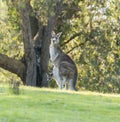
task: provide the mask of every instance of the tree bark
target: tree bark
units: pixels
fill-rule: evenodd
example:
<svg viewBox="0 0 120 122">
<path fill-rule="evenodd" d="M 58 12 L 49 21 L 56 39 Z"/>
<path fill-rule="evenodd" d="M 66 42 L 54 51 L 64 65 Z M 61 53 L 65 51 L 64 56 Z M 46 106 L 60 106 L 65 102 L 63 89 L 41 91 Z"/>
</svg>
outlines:
<svg viewBox="0 0 120 122">
<path fill-rule="evenodd" d="M 0 54 L 0 67 L 11 72 L 16 74 L 20 77 L 23 82 L 24 84 L 25 82 L 25 65 L 20 61 L 9 57 L 3 54 Z"/>
<path fill-rule="evenodd" d="M 49 47 L 50 43 L 51 33 L 54 27 L 54 23 L 55 21 L 54 17 L 50 17 L 50 19 L 48 21 L 48 25 L 43 27 L 42 33 L 43 32 L 41 39 L 42 39 L 42 43 L 41 54 L 41 64 L 42 68 L 41 66 L 42 76 L 42 81 L 41 85 L 47 87 L 48 87 L 49 84 L 47 79 L 48 69 L 49 55 Z"/>
<path fill-rule="evenodd" d="M 37 38 L 35 42 L 35 46 L 37 61 L 37 86 L 43 87 L 42 86 L 46 87 L 50 86 L 49 85 L 47 78 L 48 70 L 49 54 L 49 47 L 50 43 L 51 33 L 54 27 L 54 17 L 51 17 L 48 22 L 48 25 L 46 26 L 41 26 L 41 27 L 38 34 Z"/>
<path fill-rule="evenodd" d="M 36 56 L 35 51 L 33 45 L 32 35 L 30 22 L 29 13 L 29 1 L 27 1 L 26 3 L 25 1 L 25 6 L 20 8 L 21 17 L 22 21 L 22 30 L 23 34 L 24 46 L 25 59 L 26 69 L 26 85 L 35 86 L 36 86 Z"/>
</svg>

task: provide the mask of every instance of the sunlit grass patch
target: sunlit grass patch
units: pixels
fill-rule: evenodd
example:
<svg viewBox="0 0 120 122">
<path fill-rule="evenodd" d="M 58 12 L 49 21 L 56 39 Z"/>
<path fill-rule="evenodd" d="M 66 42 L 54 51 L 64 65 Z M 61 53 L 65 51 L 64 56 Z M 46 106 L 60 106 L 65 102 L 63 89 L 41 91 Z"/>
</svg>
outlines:
<svg viewBox="0 0 120 122">
<path fill-rule="evenodd" d="M 9 88 L 4 85 L 0 87 L 1 91 L 2 91 L 0 95 L 0 122 L 8 121 L 9 122 L 61 122 L 111 122 L 119 122 L 120 118 L 120 96 L 118 95 L 101 94 L 93 92 L 85 91 L 77 91 L 79 92 L 68 91 L 62 90 L 64 91 L 54 89 L 44 88 L 39 88 L 22 86 L 21 85 L 20 90 L 24 91 L 20 95 L 10 94 L 8 93 L 7 88 Z"/>
</svg>

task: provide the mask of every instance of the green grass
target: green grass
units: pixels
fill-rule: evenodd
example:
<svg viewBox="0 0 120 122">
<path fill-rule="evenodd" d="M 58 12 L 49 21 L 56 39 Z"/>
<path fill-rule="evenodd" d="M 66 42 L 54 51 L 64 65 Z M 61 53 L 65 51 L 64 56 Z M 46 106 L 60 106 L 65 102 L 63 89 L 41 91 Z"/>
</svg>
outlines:
<svg viewBox="0 0 120 122">
<path fill-rule="evenodd" d="M 103 94 L 88 92 L 73 92 L 67 91 L 69 92 L 49 89 L 42 89 L 30 87 L 25 87 L 21 88 L 21 94 L 19 95 L 10 94 L 7 87 L 3 86 L 0 86 L 0 122 L 120 122 L 120 95 L 115 95 Z"/>
</svg>

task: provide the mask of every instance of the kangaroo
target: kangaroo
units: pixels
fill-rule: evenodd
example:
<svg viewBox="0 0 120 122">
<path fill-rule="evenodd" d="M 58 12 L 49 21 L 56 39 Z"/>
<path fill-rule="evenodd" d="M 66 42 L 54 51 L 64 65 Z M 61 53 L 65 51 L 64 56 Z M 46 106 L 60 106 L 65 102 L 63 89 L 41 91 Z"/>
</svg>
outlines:
<svg viewBox="0 0 120 122">
<path fill-rule="evenodd" d="M 61 50 L 59 43 L 59 39 L 62 33 L 61 32 L 57 34 L 55 34 L 54 30 L 51 35 L 50 53 L 50 59 L 53 64 L 53 77 L 56 81 L 57 84 L 60 90 L 61 89 L 64 87 L 64 84 L 67 90 L 69 85 L 70 87 L 71 90 L 76 90 L 76 86 L 75 88 L 76 85 L 78 73 L 77 68 L 74 61 L 66 54 Z"/>
</svg>

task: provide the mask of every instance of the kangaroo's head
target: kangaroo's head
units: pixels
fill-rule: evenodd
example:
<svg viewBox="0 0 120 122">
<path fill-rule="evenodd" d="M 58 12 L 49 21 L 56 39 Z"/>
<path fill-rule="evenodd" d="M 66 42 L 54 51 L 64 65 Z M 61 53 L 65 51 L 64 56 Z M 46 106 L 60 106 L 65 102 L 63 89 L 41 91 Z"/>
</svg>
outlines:
<svg viewBox="0 0 120 122">
<path fill-rule="evenodd" d="M 59 45 L 59 39 L 62 33 L 63 32 L 60 32 L 57 34 L 56 35 L 54 31 L 52 31 L 51 38 L 51 44 L 54 45 Z"/>
</svg>

